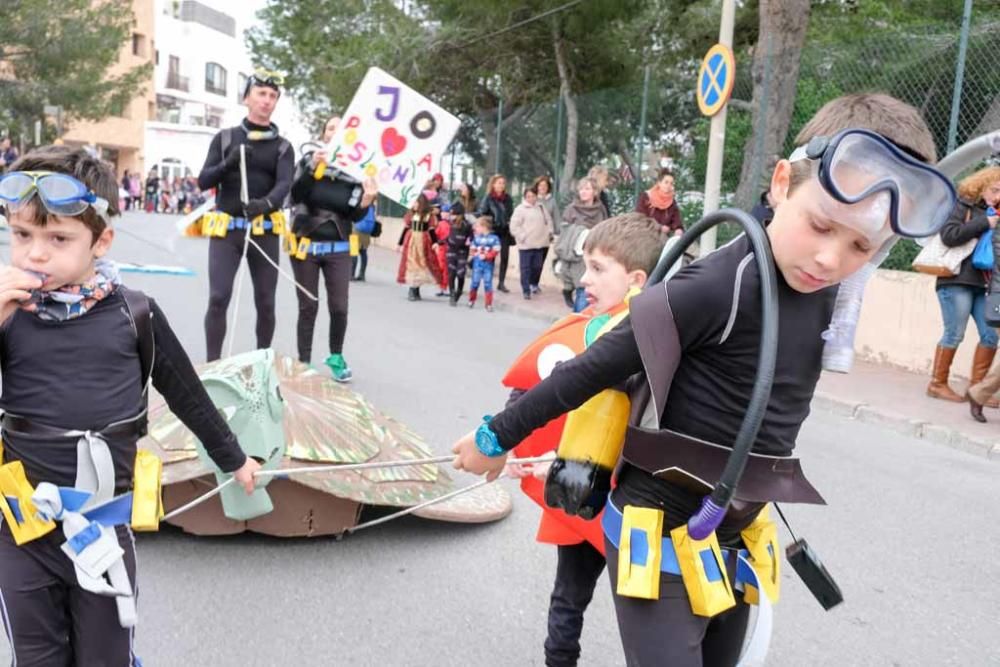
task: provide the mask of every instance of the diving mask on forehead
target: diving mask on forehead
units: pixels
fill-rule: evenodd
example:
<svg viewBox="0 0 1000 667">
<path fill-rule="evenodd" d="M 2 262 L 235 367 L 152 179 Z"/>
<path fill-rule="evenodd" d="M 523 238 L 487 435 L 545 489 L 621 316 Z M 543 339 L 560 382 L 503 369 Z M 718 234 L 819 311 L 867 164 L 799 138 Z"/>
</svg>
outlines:
<svg viewBox="0 0 1000 667">
<path fill-rule="evenodd" d="M 798 147 L 789 158 L 790 163 L 805 159 L 812 160 L 814 174 L 830 198 L 820 203 L 834 221 L 855 227 L 873 241 L 886 240 L 893 233 L 904 237 L 919 238 L 935 235 L 947 220 L 956 203 L 956 191 L 950 180 L 934 168 L 911 156 L 880 135 L 864 129 L 846 129 L 831 137 L 815 137 L 805 146 Z M 883 232 L 887 220 L 890 228 Z"/>
<path fill-rule="evenodd" d="M 17 171 L 0 176 L 0 206 L 10 211 L 18 211 L 36 197 L 43 207 L 51 214 L 71 217 L 80 215 L 90 206 L 104 221 L 110 225 L 109 211 L 109 201 L 98 196 L 79 180 L 66 174 L 42 171 Z"/>
</svg>

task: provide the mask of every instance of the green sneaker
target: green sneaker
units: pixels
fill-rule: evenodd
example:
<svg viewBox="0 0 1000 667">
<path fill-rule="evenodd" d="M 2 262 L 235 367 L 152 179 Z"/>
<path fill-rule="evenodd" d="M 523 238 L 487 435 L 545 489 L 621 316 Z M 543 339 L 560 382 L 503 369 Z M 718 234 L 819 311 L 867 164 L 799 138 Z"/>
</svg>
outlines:
<svg viewBox="0 0 1000 667">
<path fill-rule="evenodd" d="M 353 375 L 342 354 L 332 354 L 324 362 L 331 370 L 334 381 L 345 383 L 351 381 Z"/>
</svg>

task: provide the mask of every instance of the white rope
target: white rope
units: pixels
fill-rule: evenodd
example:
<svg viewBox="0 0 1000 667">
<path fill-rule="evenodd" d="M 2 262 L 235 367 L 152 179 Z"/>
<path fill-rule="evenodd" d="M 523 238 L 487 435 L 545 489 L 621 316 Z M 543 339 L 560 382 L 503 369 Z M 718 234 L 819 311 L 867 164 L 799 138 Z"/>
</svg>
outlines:
<svg viewBox="0 0 1000 667">
<path fill-rule="evenodd" d="M 318 301 L 318 297 L 312 293 L 299 283 L 294 278 L 281 268 L 279 264 L 272 260 L 260 246 L 254 240 L 250 239 L 250 242 L 264 258 L 268 262 L 285 278 L 294 284 L 297 288 L 314 301 Z"/>
<path fill-rule="evenodd" d="M 475 483 L 448 493 L 436 498 L 431 499 L 414 506 L 393 513 L 383 517 L 365 522 L 348 529 L 346 532 L 349 534 L 408 515 L 425 508 L 445 501 L 457 496 L 485 486 L 505 477 L 505 473 L 501 473 L 498 477 L 492 480 L 484 479 L 480 480 Z"/>
<path fill-rule="evenodd" d="M 236 282 L 235 304 L 232 324 L 229 328 L 229 343 L 227 357 L 231 357 L 236 336 L 241 293 L 251 231 L 249 221 L 247 221 L 244 230 L 244 241 Z M 245 144 L 239 144 L 240 156 L 241 200 L 244 207 L 248 204 L 248 199 Z"/>
<path fill-rule="evenodd" d="M 351 464 L 335 464 L 319 466 L 265 470 L 260 470 L 255 473 L 255 477 L 276 476 L 307 473 L 355 471 L 373 469 L 435 464 L 451 462 L 455 459 L 455 454 L 421 459 L 381 461 Z M 530 458 L 513 459 L 507 460 L 507 464 L 531 464 L 551 461 L 551 457 L 534 457 Z"/>
<path fill-rule="evenodd" d="M 284 476 L 297 474 L 338 471 L 353 471 L 382 468 L 400 467 L 446 463 L 454 460 L 454 455 L 408 460 L 398 460 L 352 464 L 337 464 L 333 465 L 267 470 L 260 470 L 254 473 L 254 477 Z M 231 477 L 210 491 L 165 515 L 161 520 L 166 521 L 201 504 L 219 493 L 222 489 L 235 481 L 235 477 Z M 445 495 L 399 513 L 392 517 L 400 516 L 434 503 L 483 485 L 486 479 L 476 484 Z M 507 464 L 532 464 L 552 461 L 551 456 L 539 456 L 539 457 L 507 459 Z"/>
<path fill-rule="evenodd" d="M 229 479 L 215 487 L 210 491 L 182 506 L 173 510 L 162 517 L 161 521 L 167 521 L 193 508 L 215 496 L 219 493 L 227 486 L 235 481 L 235 477 L 230 477 Z"/>
</svg>

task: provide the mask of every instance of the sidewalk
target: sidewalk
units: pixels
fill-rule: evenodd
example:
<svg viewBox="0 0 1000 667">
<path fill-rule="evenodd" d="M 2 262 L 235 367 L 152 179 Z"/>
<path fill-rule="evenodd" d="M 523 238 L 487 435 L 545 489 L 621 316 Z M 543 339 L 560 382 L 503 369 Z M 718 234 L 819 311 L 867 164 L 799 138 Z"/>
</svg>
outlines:
<svg viewBox="0 0 1000 667">
<path fill-rule="evenodd" d="M 929 377 L 856 359 L 851 374 L 823 373 L 812 404 L 814 410 L 825 410 L 863 422 L 873 424 L 907 435 L 1000 461 L 1000 410 L 985 409 L 988 424 L 976 423 L 969 414 L 968 406 L 929 398 L 924 394 Z M 508 285 L 513 290 L 507 294 L 495 292 L 495 309 L 552 322 L 569 312 L 557 287 L 542 286 L 542 293 L 527 301 L 521 297 L 516 270 L 508 275 Z M 372 248 L 371 262 L 386 268 L 398 260 L 398 254 L 384 248 Z M 953 381 L 952 389 L 963 394 L 966 386 Z"/>
</svg>

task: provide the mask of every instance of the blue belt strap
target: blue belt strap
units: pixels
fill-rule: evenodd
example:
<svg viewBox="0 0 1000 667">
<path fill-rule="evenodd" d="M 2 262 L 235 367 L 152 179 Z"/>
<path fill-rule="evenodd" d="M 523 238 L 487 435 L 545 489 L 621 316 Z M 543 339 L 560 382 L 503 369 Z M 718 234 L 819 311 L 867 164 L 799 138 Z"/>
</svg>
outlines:
<svg viewBox="0 0 1000 667">
<path fill-rule="evenodd" d="M 229 222 L 228 226 L 228 230 L 240 229 L 244 229 L 251 226 L 253 222 L 241 217 L 232 217 Z M 273 229 L 273 223 L 269 218 L 264 220 L 263 225 L 263 229 L 268 231 Z"/>
<path fill-rule="evenodd" d="M 337 253 L 349 252 L 350 248 L 350 243 L 346 241 L 330 241 L 326 242 L 311 242 L 306 254 L 315 255 L 323 255 Z"/>
<path fill-rule="evenodd" d="M 602 528 L 607 539 L 618 550 L 622 528 L 623 514 L 609 499 L 605 506 L 602 518 Z M 649 546 L 646 532 L 633 528 L 630 538 L 630 548 L 631 564 L 644 566 L 648 557 Z M 665 573 L 680 576 L 681 571 L 670 535 L 662 536 L 660 570 Z M 722 579 L 722 574 L 715 560 L 707 550 L 700 555 L 708 581 L 717 581 Z M 742 559 L 738 559 L 736 581 L 756 583 L 756 575 Z M 723 557 L 727 560 L 737 553 L 745 558 L 749 558 L 749 552 L 745 550 L 722 549 Z"/>
<path fill-rule="evenodd" d="M 111 500 L 84 513 L 84 517 L 108 527 L 113 527 L 119 525 L 126 525 L 131 523 L 132 504 L 132 492 L 127 492 Z M 91 494 L 69 487 L 59 487 L 60 496 L 62 500 L 64 511 L 76 512 L 84 504 Z M 17 498 L 6 496 L 7 502 L 15 519 L 19 523 L 23 523 L 24 518 L 21 512 Z"/>
</svg>

